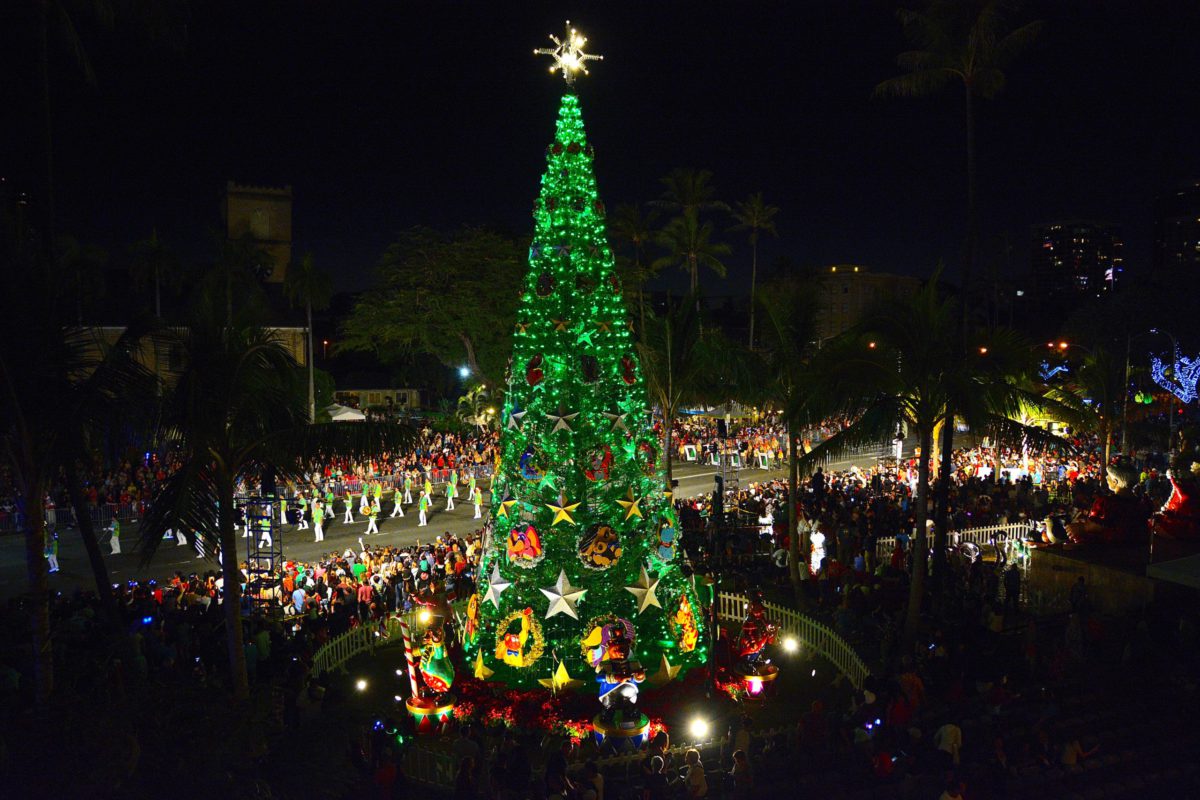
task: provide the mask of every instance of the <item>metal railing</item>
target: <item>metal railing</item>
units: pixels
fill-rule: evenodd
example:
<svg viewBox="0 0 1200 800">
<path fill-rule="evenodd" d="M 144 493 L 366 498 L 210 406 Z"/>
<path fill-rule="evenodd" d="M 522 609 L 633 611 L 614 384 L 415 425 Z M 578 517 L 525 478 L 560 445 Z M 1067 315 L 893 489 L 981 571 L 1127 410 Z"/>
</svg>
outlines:
<svg viewBox="0 0 1200 800">
<path fill-rule="evenodd" d="M 782 634 L 794 636 L 832 664 L 856 688 L 861 688 L 870 671 L 863 659 L 846 640 L 829 627 L 797 611 L 772 603 L 763 603 L 769 618 L 779 629 Z M 730 593 L 720 593 L 717 597 L 717 614 L 719 619 L 738 622 L 743 621 L 748 600 L 744 596 Z"/>
<path fill-rule="evenodd" d="M 948 539 L 950 546 L 956 547 L 961 544 L 970 543 L 982 546 L 991 544 L 993 539 L 999 544 L 1028 535 L 1033 529 L 1033 524 L 1029 521 L 998 525 L 975 527 L 949 532 Z M 886 560 L 894 550 L 896 543 L 896 537 L 877 538 L 875 553 L 877 559 Z"/>
<path fill-rule="evenodd" d="M 410 628 L 415 631 L 423 627 L 419 620 L 419 609 L 402 614 L 390 614 L 384 619 L 360 625 L 329 640 L 314 653 L 310 670 L 313 677 L 318 677 L 323 673 L 343 668 L 346 662 L 363 653 L 373 653 L 376 647 L 399 641 L 401 619 L 406 620 Z M 457 612 L 465 611 L 465 602 L 458 602 L 453 607 Z"/>
</svg>

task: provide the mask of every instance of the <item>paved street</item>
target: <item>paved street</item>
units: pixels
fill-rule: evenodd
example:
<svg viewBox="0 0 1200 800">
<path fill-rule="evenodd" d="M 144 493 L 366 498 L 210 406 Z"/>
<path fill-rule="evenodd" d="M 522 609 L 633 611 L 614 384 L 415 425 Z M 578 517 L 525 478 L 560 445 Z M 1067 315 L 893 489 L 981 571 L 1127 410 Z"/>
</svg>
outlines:
<svg viewBox="0 0 1200 800">
<path fill-rule="evenodd" d="M 123 554 L 110 555 L 106 537 L 101 543 L 113 582 L 145 578 L 167 579 L 176 571 L 199 572 L 217 568 L 216 563 L 200 559 L 191 545 L 180 547 L 172 541 L 164 541 L 148 565 L 142 565 L 140 553 L 130 552 L 137 539 L 137 525 L 125 525 L 122 534 Z M 435 537 L 447 531 L 459 535 L 478 530 L 481 521 L 473 519 L 473 505 L 460 499 L 453 512 L 444 511 L 445 499 L 438 497 L 426 528 L 418 528 L 415 504 L 407 508 L 405 518 L 387 519 L 392 509 L 390 498 L 385 497 L 383 518 L 379 522 L 380 533 L 363 539 L 378 544 L 409 544 Z M 356 511 L 354 524 L 343 524 L 341 514 L 334 514 L 332 524 L 325 525 L 325 542 L 314 544 L 312 529 L 296 531 L 291 525 L 283 529 L 285 555 L 302 560 L 313 560 L 324 554 L 351 546 L 356 548 L 368 525 Z M 94 583 L 82 544 L 73 529 L 61 529 L 59 556 L 61 571 L 49 576 L 51 589 L 69 592 L 77 587 L 94 588 Z M 0 598 L 21 592 L 26 585 L 24 549 L 21 536 L 11 534 L 0 537 Z M 679 482 L 678 497 L 691 497 L 711 492 L 717 467 L 677 463 L 674 476 Z M 740 472 L 741 485 L 785 475 L 786 471 L 750 469 Z M 853 462 L 863 466 L 874 463 L 876 459 L 865 457 L 829 465 L 834 469 L 847 469 Z M 239 547 L 244 546 L 246 540 L 239 539 Z M 485 501 L 484 515 L 489 511 Z"/>
</svg>

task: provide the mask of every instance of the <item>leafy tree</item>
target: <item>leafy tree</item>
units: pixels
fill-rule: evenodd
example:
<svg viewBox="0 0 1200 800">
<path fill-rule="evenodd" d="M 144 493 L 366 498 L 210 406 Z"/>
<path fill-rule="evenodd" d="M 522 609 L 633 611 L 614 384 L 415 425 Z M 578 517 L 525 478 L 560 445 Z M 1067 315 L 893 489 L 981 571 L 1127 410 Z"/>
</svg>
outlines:
<svg viewBox="0 0 1200 800">
<path fill-rule="evenodd" d="M 292 265 L 285 278 L 283 289 L 293 307 L 303 307 L 306 313 L 308 393 L 309 418 L 311 422 L 317 421 L 314 378 L 315 366 L 312 315 L 313 310 L 321 310 L 328 307 L 332 296 L 332 280 L 328 273 L 320 270 L 316 267 L 311 253 L 306 253 L 298 265 Z"/>
<path fill-rule="evenodd" d="M 749 347 L 753 349 L 755 345 L 755 325 L 757 270 L 757 247 L 760 233 L 766 233 L 773 236 L 777 235 L 774 219 L 779 209 L 764 202 L 762 192 L 757 192 L 739 204 L 733 213 L 737 223 L 732 230 L 749 232 L 748 238 L 752 249 L 752 277 L 750 291 Z"/>
<path fill-rule="evenodd" d="M 343 349 L 372 351 L 389 360 L 399 353 L 426 352 L 434 355 L 445 365 L 456 368 L 465 363 L 475 378 L 489 387 L 503 386 L 522 276 L 523 245 L 513 238 L 481 228 L 466 228 L 448 235 L 418 226 L 402 233 L 398 241 L 389 246 L 377 267 L 374 286 L 360 297 L 344 327 Z"/>
<path fill-rule="evenodd" d="M 170 376 L 162 414 L 164 432 L 182 463 L 163 484 L 142 521 L 139 547 L 147 564 L 168 529 L 191 530 L 208 554 L 222 553 L 223 606 L 233 694 L 240 700 L 248 695 L 241 611 L 241 574 L 238 568 L 234 491 L 240 481 L 254 482 L 272 475 L 300 481 L 312 460 L 332 454 L 370 456 L 394 449 L 407 439 L 405 428 L 372 424 L 348 425 L 333 423 L 310 424 L 302 393 L 296 383 L 300 367 L 274 332 L 248 323 L 241 315 L 228 324 L 210 297 L 202 298 L 187 328 L 165 334 L 179 356 L 179 367 Z"/>
</svg>

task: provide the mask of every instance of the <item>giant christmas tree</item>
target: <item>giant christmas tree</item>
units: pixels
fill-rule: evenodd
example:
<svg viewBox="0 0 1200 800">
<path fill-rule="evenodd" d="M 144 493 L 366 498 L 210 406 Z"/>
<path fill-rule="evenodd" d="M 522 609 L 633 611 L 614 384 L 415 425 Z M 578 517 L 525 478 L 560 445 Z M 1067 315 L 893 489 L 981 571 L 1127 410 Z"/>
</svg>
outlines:
<svg viewBox="0 0 1200 800">
<path fill-rule="evenodd" d="M 586 139 L 577 95 L 571 90 L 561 100 L 555 137 L 547 151 L 548 162 L 534 210 L 535 229 L 517 319 L 490 525 L 481 566 L 480 592 L 472 606 L 467 645 L 476 675 L 520 686 L 591 683 L 614 638 L 632 641 L 631 656 L 643 664 L 651 685 L 669 680 L 707 659 L 702 615 L 692 582 L 681 572 L 675 511 L 664 487 L 662 447 L 653 431 L 641 369 L 605 229 L 605 212 L 596 190 L 592 149 Z"/>
</svg>

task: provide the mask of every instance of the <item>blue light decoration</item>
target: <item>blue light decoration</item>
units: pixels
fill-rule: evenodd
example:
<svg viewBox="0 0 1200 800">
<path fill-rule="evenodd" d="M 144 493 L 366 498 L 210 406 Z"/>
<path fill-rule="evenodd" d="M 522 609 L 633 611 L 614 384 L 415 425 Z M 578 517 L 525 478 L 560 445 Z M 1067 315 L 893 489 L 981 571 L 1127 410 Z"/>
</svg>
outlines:
<svg viewBox="0 0 1200 800">
<path fill-rule="evenodd" d="M 1069 372 L 1069 367 L 1065 364 L 1059 365 L 1052 368 L 1048 361 L 1042 360 L 1039 371 L 1041 377 L 1044 382 L 1048 382 L 1057 375 L 1061 373 L 1065 373 Z"/>
<path fill-rule="evenodd" d="M 1172 393 L 1185 404 L 1197 399 L 1197 383 L 1200 378 L 1200 357 L 1193 359 L 1182 355 L 1176 347 L 1173 364 L 1168 365 L 1155 355 L 1151 362 L 1151 376 L 1156 384 Z"/>
</svg>

